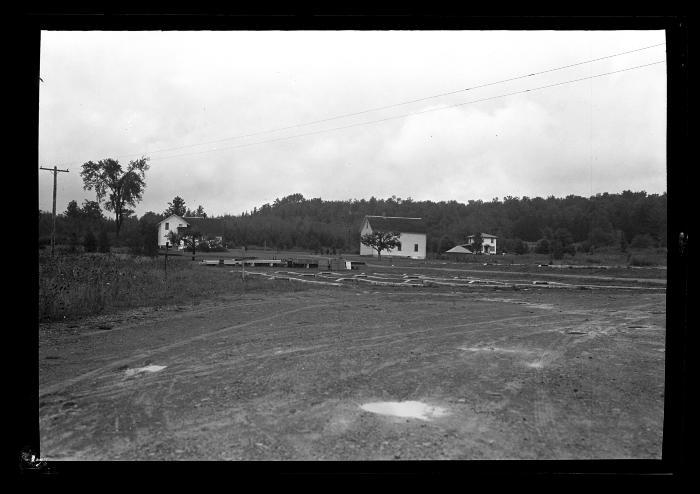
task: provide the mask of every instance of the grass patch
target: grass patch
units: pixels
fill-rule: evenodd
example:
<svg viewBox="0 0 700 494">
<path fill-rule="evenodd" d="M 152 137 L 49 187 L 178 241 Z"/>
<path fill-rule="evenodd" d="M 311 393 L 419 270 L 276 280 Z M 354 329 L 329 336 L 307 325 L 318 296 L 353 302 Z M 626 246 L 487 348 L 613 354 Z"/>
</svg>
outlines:
<svg viewBox="0 0 700 494">
<path fill-rule="evenodd" d="M 40 252 L 39 261 L 39 317 L 41 321 L 62 320 L 134 308 L 198 302 L 222 296 L 253 291 L 296 291 L 309 289 L 307 285 L 294 283 L 249 278 L 244 282 L 239 275 L 231 273 L 230 269 L 215 267 L 204 267 L 185 258 L 168 259 L 167 278 L 164 269 L 164 259 L 132 256 L 125 254 L 64 254 L 53 257 Z"/>
<path fill-rule="evenodd" d="M 649 257 L 633 255 L 629 261 L 629 265 L 638 267 L 653 266 L 657 265 L 657 262 Z"/>
</svg>

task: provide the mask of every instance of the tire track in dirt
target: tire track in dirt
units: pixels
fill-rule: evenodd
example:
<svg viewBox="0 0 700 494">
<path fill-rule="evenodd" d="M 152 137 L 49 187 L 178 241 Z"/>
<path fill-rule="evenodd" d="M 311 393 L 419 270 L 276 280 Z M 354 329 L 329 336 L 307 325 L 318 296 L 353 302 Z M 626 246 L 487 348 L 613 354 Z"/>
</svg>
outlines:
<svg viewBox="0 0 700 494">
<path fill-rule="evenodd" d="M 178 368 L 170 370 L 166 376 L 199 378 L 221 373 L 226 369 L 239 367 L 243 362 L 247 368 L 253 366 L 259 369 L 272 359 L 292 355 L 299 359 L 314 358 L 327 354 L 338 353 L 337 336 L 332 335 L 314 345 L 303 347 L 296 347 L 280 350 L 279 346 L 259 352 L 248 352 L 233 356 L 220 357 L 228 351 L 208 353 L 207 364 L 193 357 L 193 365 L 183 362 L 179 362 Z M 490 320 L 486 322 L 478 321 L 461 324 L 429 328 L 406 332 L 396 332 L 375 336 L 346 339 L 342 341 L 343 351 L 348 352 L 361 351 L 370 348 L 392 344 L 399 345 L 408 341 L 412 343 L 421 342 L 447 337 L 465 335 L 463 330 L 444 333 L 443 329 L 462 328 L 484 324 L 490 325 L 478 331 L 483 332 L 493 331 L 493 323 L 506 323 L 516 320 L 538 319 L 547 315 L 526 315 Z M 123 393 L 123 378 L 115 385 L 113 376 L 103 374 L 104 384 L 91 387 L 89 395 L 102 397 L 117 396 Z M 95 371 L 85 378 L 90 377 L 103 370 L 120 365 L 121 361 Z M 362 344 L 370 340 L 385 339 L 394 338 L 389 342 Z M 247 326 L 269 320 L 269 318 L 246 322 Z M 149 383 L 156 384 L 160 377 L 148 376 Z M 210 337 L 215 333 L 221 333 L 229 328 L 198 337 Z M 142 358 L 141 354 L 130 358 L 131 361 Z M 416 339 L 415 334 L 431 333 Z M 274 328 L 268 332 L 277 333 L 279 328 Z M 131 386 L 143 380 L 138 381 L 131 379 Z M 293 311 L 286 311 L 283 316 Z M 151 354 L 156 353 L 155 349 Z"/>
<path fill-rule="evenodd" d="M 114 361 L 107 365 L 67 380 L 47 386 L 39 389 L 39 397 L 42 398 L 48 395 L 54 394 L 80 382 L 97 376 L 107 371 L 145 359 L 159 353 L 185 346 L 194 342 L 215 336 L 229 331 L 272 320 L 295 313 L 306 310 L 322 307 L 326 307 L 330 304 L 314 304 L 285 311 L 266 317 L 222 328 L 222 329 L 188 338 L 172 343 L 151 349 L 138 354 Z"/>
<path fill-rule="evenodd" d="M 366 337 L 343 339 L 343 350 L 349 352 L 384 346 L 390 343 L 399 345 L 408 341 L 412 343 L 422 343 L 432 340 L 447 337 L 464 335 L 464 331 L 441 332 L 446 329 L 461 328 L 477 325 L 483 325 L 488 326 L 478 332 L 490 332 L 500 328 L 494 328 L 493 324 L 506 323 L 519 320 L 533 320 L 551 316 L 548 314 L 516 316 L 504 318 L 435 327 L 411 331 L 404 331 L 388 333 Z M 250 352 L 233 358 L 228 356 L 225 363 L 220 362 L 212 363 L 212 367 L 228 366 L 236 366 L 242 361 L 248 361 L 252 359 L 266 359 L 262 364 L 257 364 L 257 367 L 264 366 L 267 361 L 277 356 L 301 352 L 304 358 L 311 358 L 329 353 L 337 352 L 336 348 L 317 350 L 331 346 L 336 339 L 336 336 L 331 336 L 310 347 L 292 349 L 283 351 L 272 349 L 259 354 Z M 540 364 L 544 365 L 557 358 L 552 351 L 548 353 L 543 353 L 540 359 Z M 569 324 L 574 321 L 564 322 L 561 318 L 554 321 L 544 322 L 545 325 Z M 535 332 L 520 333 L 524 336 L 543 332 L 541 324 Z M 382 342 L 363 344 L 371 340 L 383 340 L 393 338 L 391 342 Z M 567 312 L 567 315 L 575 316 L 580 314 L 576 312 Z M 425 333 L 432 333 L 421 337 L 414 336 Z M 211 374 L 216 371 L 209 372 L 205 371 L 203 375 Z M 181 373 L 192 372 L 189 370 L 182 370 Z M 552 333 L 551 328 L 543 331 Z M 650 304 L 646 304 L 638 307 L 645 307 Z M 473 330 L 470 335 L 476 334 Z M 551 309 L 542 307 L 534 307 L 538 308 Z M 590 312 L 584 312 L 586 316 Z"/>
<path fill-rule="evenodd" d="M 369 339 L 394 337 L 399 334 L 406 337 L 385 342 L 366 344 L 355 344 L 364 342 L 367 338 L 358 338 L 342 341 L 342 353 L 348 353 L 366 350 L 372 348 L 390 345 L 400 345 L 407 342 L 414 343 L 423 343 L 433 340 L 465 335 L 463 330 L 444 333 L 439 330 L 483 324 L 477 322 L 464 324 L 445 326 L 438 328 L 432 328 L 402 333 L 395 333 L 377 336 Z M 201 364 L 197 375 L 202 376 L 217 374 L 229 368 L 234 368 L 243 362 L 253 365 L 250 360 L 264 359 L 263 364 L 255 364 L 257 368 L 264 366 L 266 362 L 278 356 L 282 356 L 286 354 L 276 354 L 272 350 L 258 355 L 250 354 L 234 358 L 229 358 L 224 361 L 215 361 L 207 365 Z M 310 359 L 327 354 L 339 353 L 338 345 L 334 345 L 330 342 L 299 350 L 295 353 L 304 352 L 295 356 L 299 358 Z M 515 319 L 535 319 L 547 316 L 545 315 L 529 315 L 488 321 L 489 325 L 496 322 L 509 322 Z M 487 328 L 480 329 L 476 333 L 490 332 L 496 330 L 492 325 Z M 183 369 L 176 374 L 191 374 L 191 369 Z M 413 334 L 430 332 L 431 334 L 416 338 Z M 333 345 L 333 347 L 318 351 L 315 349 L 327 347 Z M 560 321 L 552 321 L 551 324 L 558 324 Z M 455 349 L 451 349 L 446 353 L 452 353 Z M 473 330 L 470 335 L 476 334 Z M 335 340 L 334 336 L 328 339 Z M 541 328 L 536 331 L 541 332 Z"/>
<path fill-rule="evenodd" d="M 338 335 L 332 335 L 313 340 L 318 344 L 300 347 L 296 345 L 289 348 L 284 348 L 284 341 L 277 341 L 277 345 L 270 349 L 266 348 L 263 352 L 253 352 L 241 353 L 246 351 L 246 347 L 250 347 L 261 341 L 266 341 L 268 336 L 276 339 L 280 338 L 280 328 L 276 326 L 272 328 L 257 328 L 255 341 L 247 341 L 238 348 L 240 354 L 232 358 L 229 349 L 219 350 L 209 354 L 211 356 L 218 356 L 225 355 L 228 361 L 239 361 L 243 359 L 265 359 L 327 347 L 337 341 Z M 349 349 L 366 347 L 367 345 L 356 345 L 365 341 L 398 337 L 410 337 L 417 334 L 431 332 L 436 333 L 434 337 L 463 333 L 461 331 L 452 333 L 439 333 L 441 330 L 485 324 L 508 322 L 513 320 L 545 317 L 545 315 L 526 315 L 524 316 L 516 316 L 492 320 L 480 321 L 473 321 L 461 324 L 453 324 L 410 331 L 401 331 L 370 336 L 343 338 L 343 346 Z M 340 301 L 334 303 L 324 304 L 324 307 L 343 304 L 346 302 Z M 254 324 L 258 322 L 265 322 L 265 320 L 249 321 L 248 325 Z M 294 333 L 289 337 L 295 339 L 301 335 Z M 325 352 L 312 352 L 305 355 L 312 355 Z M 206 337 L 211 337 L 215 333 L 208 333 Z M 217 345 L 226 345 L 225 340 Z"/>
<path fill-rule="evenodd" d="M 269 304 L 268 300 L 259 302 L 247 304 L 230 304 L 218 306 L 196 309 L 187 309 L 181 312 L 177 308 L 178 313 L 166 312 L 165 317 L 161 318 L 159 322 L 166 321 L 173 321 L 210 312 L 229 309 L 236 309 L 241 307 L 245 307 Z M 145 320 L 125 325 L 121 325 L 113 328 L 109 331 L 110 334 L 120 331 L 132 329 L 153 323 L 149 320 Z M 82 337 L 107 334 L 104 330 L 100 330 L 82 333 L 78 333 L 77 337 Z"/>
<path fill-rule="evenodd" d="M 362 344 L 371 341 L 395 338 L 391 343 L 400 344 L 409 340 L 413 342 L 425 342 L 433 339 L 465 334 L 462 330 L 444 333 L 444 329 L 463 328 L 478 325 L 489 326 L 482 331 L 493 331 L 493 324 L 547 317 L 549 314 L 514 316 L 505 318 L 471 322 L 462 324 L 433 327 L 411 331 L 402 331 L 344 340 L 345 350 L 350 351 L 363 350 L 384 345 L 388 342 L 380 342 L 372 344 Z M 294 313 L 314 308 L 343 303 L 343 302 L 311 305 L 282 312 L 269 317 L 258 319 L 235 325 L 152 349 L 146 352 L 113 362 L 108 365 L 69 380 L 40 389 L 40 397 L 45 397 L 78 382 L 101 374 L 107 370 L 116 368 L 167 350 L 173 349 L 206 338 L 211 338 L 231 330 L 266 322 L 270 320 Z M 277 356 L 303 352 L 303 357 L 311 357 L 334 352 L 336 349 L 316 350 L 331 345 L 333 341 L 308 347 L 283 350 L 271 350 L 260 354 L 249 352 L 233 358 L 227 357 L 224 365 L 228 366 L 252 359 L 263 359 L 268 360 Z M 613 311 L 609 314 L 625 313 L 658 305 L 658 303 L 647 303 Z M 279 328 L 275 327 L 263 333 L 256 333 L 260 340 L 267 334 L 277 334 Z M 175 375 L 193 374 L 190 367 L 170 374 Z M 207 366 L 200 366 L 197 375 L 209 375 Z M 548 362 L 547 356 L 543 354 L 540 363 L 543 365 Z M 596 336 L 590 334 L 585 338 L 577 338 L 578 342 Z M 418 338 L 414 336 L 430 332 L 430 335 Z M 211 367 L 222 365 L 215 359 Z M 217 308 L 207 308 L 202 312 L 209 312 Z M 515 299 L 512 303 L 521 303 Z M 327 340 L 336 340 L 333 336 Z"/>
</svg>

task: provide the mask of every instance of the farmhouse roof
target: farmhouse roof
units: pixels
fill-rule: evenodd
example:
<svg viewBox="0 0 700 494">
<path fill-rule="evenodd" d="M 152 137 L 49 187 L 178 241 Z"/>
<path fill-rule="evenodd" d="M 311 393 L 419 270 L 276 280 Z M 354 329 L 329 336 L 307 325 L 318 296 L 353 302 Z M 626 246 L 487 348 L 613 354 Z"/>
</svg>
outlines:
<svg viewBox="0 0 700 494">
<path fill-rule="evenodd" d="M 421 218 L 398 217 L 376 216 L 366 216 L 370 226 L 373 231 L 392 231 L 402 233 L 426 233 L 426 227 Z"/>
<path fill-rule="evenodd" d="M 446 251 L 446 253 L 461 253 L 472 254 L 473 252 L 462 245 L 458 245 Z"/>
<path fill-rule="evenodd" d="M 171 220 L 172 217 L 177 218 L 181 220 L 186 223 L 190 223 L 183 217 L 175 214 L 171 214 L 159 222 L 158 221 L 158 225 L 167 221 Z"/>
<path fill-rule="evenodd" d="M 497 236 L 486 233 L 481 233 L 481 237 L 484 238 L 498 238 Z M 470 238 L 474 237 L 474 235 L 469 235 L 468 238 Z"/>
</svg>

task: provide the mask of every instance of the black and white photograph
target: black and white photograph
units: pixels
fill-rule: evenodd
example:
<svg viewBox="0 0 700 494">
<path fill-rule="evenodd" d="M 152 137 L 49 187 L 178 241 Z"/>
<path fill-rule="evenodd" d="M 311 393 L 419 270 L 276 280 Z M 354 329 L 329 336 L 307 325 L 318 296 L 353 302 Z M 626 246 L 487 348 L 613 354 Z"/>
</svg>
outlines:
<svg viewBox="0 0 700 494">
<path fill-rule="evenodd" d="M 668 258 L 679 242 L 668 226 L 668 35 L 663 29 L 469 29 L 41 29 L 38 68 L 38 391 L 38 430 L 41 461 L 228 461 L 403 462 L 419 460 L 661 460 L 665 440 Z"/>
</svg>

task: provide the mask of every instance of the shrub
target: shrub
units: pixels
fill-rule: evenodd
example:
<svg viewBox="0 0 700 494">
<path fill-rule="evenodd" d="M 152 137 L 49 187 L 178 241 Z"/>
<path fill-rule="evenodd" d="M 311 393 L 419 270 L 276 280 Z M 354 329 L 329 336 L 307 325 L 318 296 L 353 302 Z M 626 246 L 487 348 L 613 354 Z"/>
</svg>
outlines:
<svg viewBox="0 0 700 494">
<path fill-rule="evenodd" d="M 145 255 L 151 257 L 157 256 L 158 252 L 158 235 L 157 222 L 159 218 L 158 216 L 152 213 L 146 213 L 139 221 L 138 229 L 141 245 L 141 252 Z"/>
<path fill-rule="evenodd" d="M 632 256 L 629 262 L 630 265 L 633 266 L 643 267 L 644 266 L 652 266 L 656 264 L 656 263 L 649 259 L 645 257 L 641 256 Z"/>
<path fill-rule="evenodd" d="M 69 252 L 73 253 L 77 252 L 77 248 L 79 244 L 77 233 L 74 232 L 70 234 L 69 239 Z"/>
<path fill-rule="evenodd" d="M 557 259 L 558 260 L 563 259 L 564 255 L 564 248 L 557 242 L 558 243 L 554 243 L 552 250 L 552 255 L 553 259 Z"/>
<path fill-rule="evenodd" d="M 587 240 L 585 240 L 579 244 L 576 248 L 577 252 L 589 253 L 593 252 L 593 245 Z"/>
<path fill-rule="evenodd" d="M 626 239 L 624 232 L 621 232 L 620 237 L 620 252 L 625 253 L 627 252 L 628 243 Z"/>
<path fill-rule="evenodd" d="M 593 245 L 598 246 L 604 246 L 614 244 L 615 238 L 611 231 L 607 231 L 601 228 L 593 228 L 590 235 L 590 239 Z"/>
<path fill-rule="evenodd" d="M 630 244 L 631 248 L 640 249 L 648 248 L 653 246 L 654 242 L 652 238 L 649 234 L 639 234 L 634 236 Z"/>
<path fill-rule="evenodd" d="M 529 250 L 527 244 L 521 240 L 520 239 L 516 239 L 514 243 L 513 252 L 514 250 L 515 254 L 520 254 L 520 255 L 528 253 Z"/>
<path fill-rule="evenodd" d="M 141 237 L 137 231 L 130 231 L 121 235 L 123 241 L 126 245 L 128 249 L 128 253 L 132 255 L 142 255 L 142 241 Z"/>
<path fill-rule="evenodd" d="M 100 233 L 98 239 L 98 251 L 102 253 L 106 253 L 110 252 L 110 242 L 109 237 L 107 231 L 103 229 Z"/>
<path fill-rule="evenodd" d="M 535 247 L 534 252 L 540 254 L 549 254 L 550 252 L 550 241 L 544 238 L 538 241 Z"/>
<path fill-rule="evenodd" d="M 84 252 L 97 252 L 97 239 L 92 231 L 88 231 L 84 236 L 83 241 Z"/>
<path fill-rule="evenodd" d="M 183 303 L 206 299 L 235 292 L 242 293 L 253 290 L 268 291 L 301 291 L 311 287 L 303 284 L 257 279 L 249 279 L 243 282 L 240 277 L 227 277 L 222 270 L 203 268 L 193 263 L 174 261 L 168 263 L 167 283 L 164 277 L 164 263 L 155 258 L 135 257 L 128 255 L 99 255 L 49 256 L 47 252 L 39 255 L 39 320 L 58 320 L 105 312 L 113 312 L 130 308 Z"/>
</svg>

